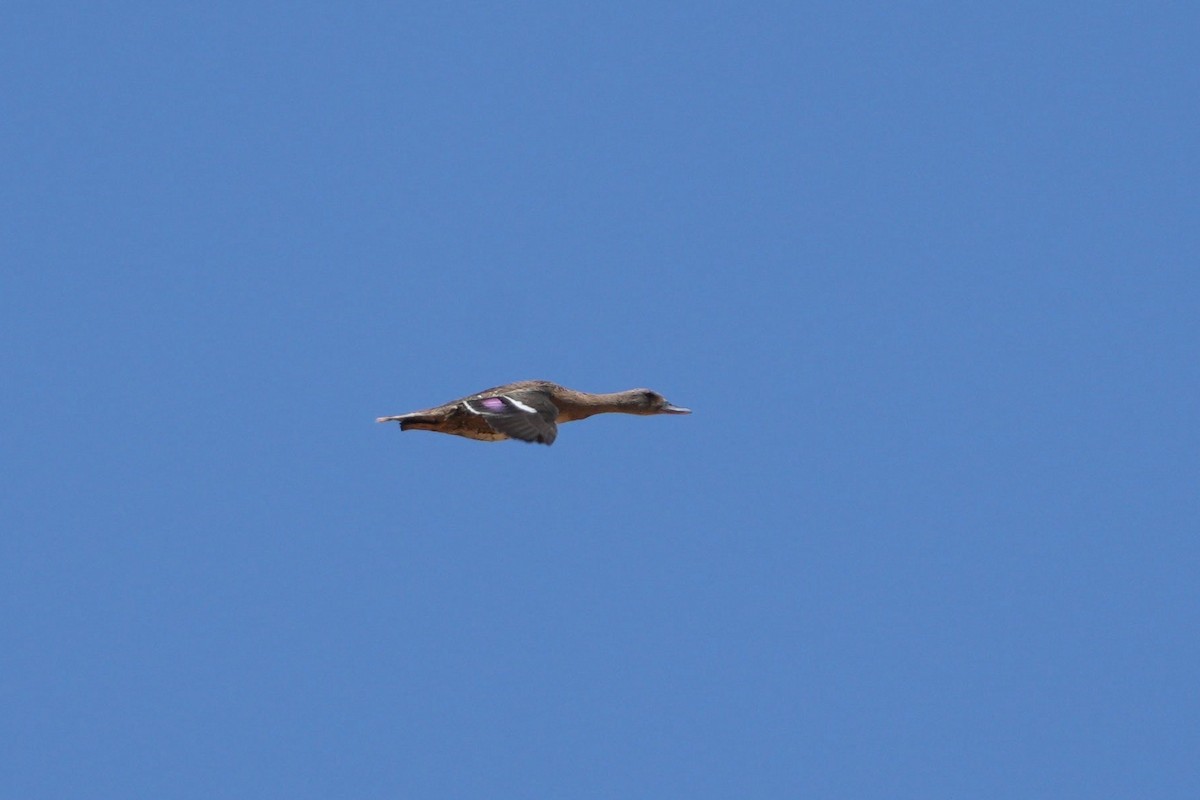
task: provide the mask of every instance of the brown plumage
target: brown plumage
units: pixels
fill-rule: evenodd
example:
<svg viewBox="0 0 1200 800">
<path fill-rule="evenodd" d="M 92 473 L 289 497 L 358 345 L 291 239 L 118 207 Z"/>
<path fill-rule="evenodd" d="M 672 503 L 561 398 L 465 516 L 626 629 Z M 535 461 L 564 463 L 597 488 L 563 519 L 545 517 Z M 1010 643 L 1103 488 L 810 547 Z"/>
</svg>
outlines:
<svg viewBox="0 0 1200 800">
<path fill-rule="evenodd" d="M 395 416 L 379 417 L 376 422 L 399 422 L 401 430 L 427 430 L 486 441 L 495 441 L 511 438 L 550 445 L 557 437 L 557 424 L 583 419 L 599 413 L 622 413 L 643 415 L 692 413 L 688 409 L 672 405 L 659 394 L 647 389 L 633 389 L 614 393 L 596 394 L 576 391 L 547 381 L 522 381 L 493 388 L 432 408 Z"/>
</svg>

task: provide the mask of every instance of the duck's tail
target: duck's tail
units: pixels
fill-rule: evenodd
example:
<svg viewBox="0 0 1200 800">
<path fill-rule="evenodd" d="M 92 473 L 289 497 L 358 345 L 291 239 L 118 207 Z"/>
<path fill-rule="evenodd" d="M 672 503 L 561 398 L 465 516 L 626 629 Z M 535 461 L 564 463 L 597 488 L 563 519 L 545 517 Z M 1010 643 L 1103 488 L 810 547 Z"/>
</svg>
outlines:
<svg viewBox="0 0 1200 800">
<path fill-rule="evenodd" d="M 419 412 L 392 416 L 380 417 L 376 419 L 377 423 L 399 422 L 401 430 L 407 430 L 415 428 L 422 428 L 435 422 L 434 419 Z"/>
</svg>

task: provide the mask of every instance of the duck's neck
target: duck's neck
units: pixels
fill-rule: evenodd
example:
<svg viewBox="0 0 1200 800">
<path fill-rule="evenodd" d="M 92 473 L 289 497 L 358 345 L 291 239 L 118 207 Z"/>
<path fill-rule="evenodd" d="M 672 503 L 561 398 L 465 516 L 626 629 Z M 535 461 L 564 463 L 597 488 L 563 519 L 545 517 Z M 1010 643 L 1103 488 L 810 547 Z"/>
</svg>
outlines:
<svg viewBox="0 0 1200 800">
<path fill-rule="evenodd" d="M 635 406 L 637 398 L 632 392 L 597 393 L 588 393 L 565 389 L 557 399 L 560 409 L 560 421 L 570 421 L 582 419 L 601 413 L 630 413 Z"/>
</svg>

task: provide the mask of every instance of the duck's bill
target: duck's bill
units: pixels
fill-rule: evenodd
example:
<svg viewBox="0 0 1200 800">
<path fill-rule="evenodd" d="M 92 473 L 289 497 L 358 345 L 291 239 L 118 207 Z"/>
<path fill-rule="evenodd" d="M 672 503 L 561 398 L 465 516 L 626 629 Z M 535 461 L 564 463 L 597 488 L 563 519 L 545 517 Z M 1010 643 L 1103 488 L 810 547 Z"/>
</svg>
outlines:
<svg viewBox="0 0 1200 800">
<path fill-rule="evenodd" d="M 688 414 L 692 413 L 691 409 L 673 405 L 674 404 L 667 404 L 661 408 L 661 413 L 672 414 Z"/>
</svg>

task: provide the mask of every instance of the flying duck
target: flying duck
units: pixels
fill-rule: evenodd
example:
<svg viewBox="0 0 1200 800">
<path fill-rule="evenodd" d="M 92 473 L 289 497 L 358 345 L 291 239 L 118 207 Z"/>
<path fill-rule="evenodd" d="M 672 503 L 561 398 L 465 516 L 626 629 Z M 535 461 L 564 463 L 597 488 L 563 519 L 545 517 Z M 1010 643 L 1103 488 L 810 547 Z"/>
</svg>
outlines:
<svg viewBox="0 0 1200 800">
<path fill-rule="evenodd" d="M 640 415 L 673 414 L 690 414 L 690 409 L 672 405 L 662 395 L 647 389 L 632 389 L 620 392 L 595 394 L 573 390 L 550 382 L 533 380 L 516 382 L 493 388 L 436 407 L 394 416 L 378 417 L 377 423 L 400 422 L 400 430 L 427 430 L 485 441 L 497 441 L 511 438 L 548 445 L 556 441 L 557 424 L 579 420 L 601 413 L 622 413 Z"/>
</svg>

